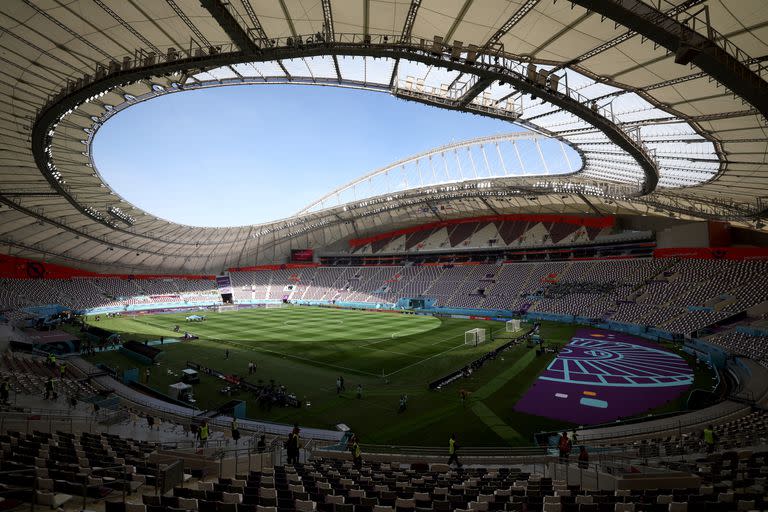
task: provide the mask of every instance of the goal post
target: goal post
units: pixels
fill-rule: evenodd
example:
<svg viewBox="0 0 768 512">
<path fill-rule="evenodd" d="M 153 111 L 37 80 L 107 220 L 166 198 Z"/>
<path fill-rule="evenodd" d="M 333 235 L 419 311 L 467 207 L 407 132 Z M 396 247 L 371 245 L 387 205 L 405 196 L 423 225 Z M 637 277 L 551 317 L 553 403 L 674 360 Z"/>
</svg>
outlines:
<svg viewBox="0 0 768 512">
<path fill-rule="evenodd" d="M 521 323 L 519 319 L 513 319 L 506 322 L 506 332 L 515 332 L 520 330 L 521 328 Z"/>
<path fill-rule="evenodd" d="M 465 332 L 465 344 L 475 346 L 486 341 L 486 329 L 482 328 L 475 328 Z"/>
</svg>

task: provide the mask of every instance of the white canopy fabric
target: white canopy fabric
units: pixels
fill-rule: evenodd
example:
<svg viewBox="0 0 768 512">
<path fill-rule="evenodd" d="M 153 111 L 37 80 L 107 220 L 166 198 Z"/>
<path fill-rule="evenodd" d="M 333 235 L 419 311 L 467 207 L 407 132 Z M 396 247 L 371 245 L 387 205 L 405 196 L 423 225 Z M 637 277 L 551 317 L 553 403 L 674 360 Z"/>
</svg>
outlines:
<svg viewBox="0 0 768 512">
<path fill-rule="evenodd" d="M 232 266 L 284 261 L 291 248 L 329 247 L 347 238 L 437 220 L 434 206 L 450 204 L 448 217 L 502 213 L 593 213 L 675 215 L 682 219 L 727 218 L 741 226 L 756 226 L 747 216 L 763 209 L 768 196 L 766 119 L 740 92 L 728 89 L 695 64 L 676 64 L 675 53 L 616 21 L 565 0 L 362 0 L 231 0 L 224 2 L 188 0 L 7 0 L 0 4 L 0 242 L 3 252 L 106 272 L 213 273 Z M 40 110 L 72 80 L 94 71 L 95 65 L 151 53 L 166 55 L 170 47 L 190 54 L 213 47 L 236 50 L 243 44 L 238 33 L 259 44 L 318 34 L 336 41 L 423 39 L 428 46 L 437 36 L 448 44 L 501 49 L 521 63 L 556 73 L 587 101 L 594 100 L 624 132 L 638 134 L 659 165 L 659 186 L 653 194 L 638 198 L 595 194 L 587 204 L 579 195 L 560 192 L 535 196 L 513 192 L 516 186 L 536 187 L 534 178 L 503 177 L 481 188 L 473 183 L 411 188 L 390 196 L 370 197 L 266 224 L 228 228 L 203 228 L 179 225 L 141 211 L 115 193 L 92 165 L 88 146 L 97 127 L 115 111 L 154 95 L 214 85 L 298 81 L 363 87 L 403 94 L 431 89 L 448 95 L 471 89 L 479 80 L 472 74 L 403 59 L 321 55 L 203 67 L 199 72 L 155 76 L 122 85 L 76 109 L 59 122 L 53 137 L 52 152 L 61 181 L 66 181 L 66 196 L 34 161 L 30 136 Z M 570 112 L 494 81 L 480 85 L 468 108 L 514 111 L 527 126 L 562 138 L 582 152 L 583 166 L 570 180 L 576 183 L 635 183 L 641 175 L 638 165 L 601 132 Z M 768 11 L 763 0 L 645 0 L 645 4 L 693 28 L 700 35 L 728 41 L 728 49 L 764 82 L 768 39 Z M 604 0 L 595 4 L 631 4 L 637 0 Z M 228 15 L 213 16 L 219 7 Z M 707 14 L 711 25 L 701 23 Z"/>
</svg>

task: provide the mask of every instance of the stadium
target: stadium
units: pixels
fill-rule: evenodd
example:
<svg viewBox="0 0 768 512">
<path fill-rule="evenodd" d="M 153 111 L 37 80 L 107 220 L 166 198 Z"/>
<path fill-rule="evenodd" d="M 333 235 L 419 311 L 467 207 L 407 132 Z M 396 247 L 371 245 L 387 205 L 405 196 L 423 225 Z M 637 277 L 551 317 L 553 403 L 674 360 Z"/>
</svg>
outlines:
<svg viewBox="0 0 768 512">
<path fill-rule="evenodd" d="M 0 510 L 37 510 L 256 512 L 261 511 L 716 511 L 766 510 L 768 462 L 768 167 L 768 8 L 762 0 L 6 0 L 0 4 L 0 440 Z M 249 156 L 278 152 L 272 198 L 230 199 L 226 212 L 213 212 L 205 196 L 168 196 L 162 205 L 224 221 L 183 222 L 143 200 L 166 181 L 165 167 L 191 153 L 204 177 L 188 179 L 204 194 L 234 197 L 248 187 L 219 154 L 216 172 L 205 170 L 218 128 L 197 122 L 201 138 L 185 140 L 157 121 L 121 126 L 136 113 L 160 113 L 180 126 L 208 107 L 203 98 L 261 94 L 277 114 L 298 109 L 274 96 L 290 88 L 293 97 L 327 104 L 322 117 L 309 112 L 276 127 L 248 118 Z M 127 160 L 151 137 L 162 150 L 140 165 Z M 326 162 L 298 132 L 341 150 Z M 380 117 L 356 111 L 358 98 L 382 98 Z M 109 130 L 120 135 L 108 167 L 101 164 Z M 287 171 L 296 157 L 312 168 L 301 176 Z M 347 111 L 321 90 L 350 99 Z M 162 110 L 179 99 L 186 111 Z"/>
</svg>

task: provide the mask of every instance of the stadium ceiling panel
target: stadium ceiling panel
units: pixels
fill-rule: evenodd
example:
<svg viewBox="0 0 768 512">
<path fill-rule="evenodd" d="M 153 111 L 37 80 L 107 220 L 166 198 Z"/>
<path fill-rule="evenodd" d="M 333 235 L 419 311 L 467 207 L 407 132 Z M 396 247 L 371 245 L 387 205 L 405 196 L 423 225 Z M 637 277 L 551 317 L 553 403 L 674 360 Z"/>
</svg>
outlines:
<svg viewBox="0 0 768 512">
<path fill-rule="evenodd" d="M 738 225 L 764 229 L 761 219 L 768 197 L 766 120 L 768 13 L 763 0 L 718 1 L 714 0 L 418 0 L 393 2 L 209 0 L 198 2 L 175 0 L 10 0 L 0 3 L 0 242 L 9 253 L 105 271 L 146 272 L 216 272 L 226 267 L 283 260 L 290 248 L 331 244 L 345 237 L 435 220 L 434 205 L 443 205 L 442 217 L 521 212 L 590 212 L 583 198 L 603 212 L 675 216 L 684 219 L 726 219 Z M 447 166 L 451 149 L 439 149 L 382 170 L 360 169 L 361 178 L 330 194 L 293 217 L 259 225 L 228 228 L 202 228 L 175 224 L 138 209 L 109 188 L 92 162 L 90 144 L 100 126 L 129 106 L 161 95 L 214 86 L 288 82 L 364 88 L 430 104 L 495 117 L 522 125 L 526 140 L 470 141 Z"/>
</svg>

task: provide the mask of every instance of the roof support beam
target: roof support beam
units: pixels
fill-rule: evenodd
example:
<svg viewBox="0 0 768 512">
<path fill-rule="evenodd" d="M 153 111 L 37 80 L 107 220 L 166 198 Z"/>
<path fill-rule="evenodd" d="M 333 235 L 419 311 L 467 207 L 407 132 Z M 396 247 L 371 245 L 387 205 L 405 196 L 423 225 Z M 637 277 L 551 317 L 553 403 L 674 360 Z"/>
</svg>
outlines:
<svg viewBox="0 0 768 512">
<path fill-rule="evenodd" d="M 333 19 L 330 0 L 321 0 L 323 15 L 324 22 L 323 27 L 323 34 L 326 41 L 330 42 L 335 41 L 335 36 Z"/>
<path fill-rule="evenodd" d="M 704 36 L 683 23 L 659 11 L 639 0 L 571 0 L 572 2 L 621 24 L 662 46 L 675 54 L 675 62 L 682 64 L 693 63 L 742 98 L 758 109 L 764 117 L 768 118 L 768 83 L 745 63 L 750 58 L 726 40 L 709 26 L 706 27 L 709 37 Z M 727 51 L 719 45 L 727 45 L 731 52 Z M 739 59 L 730 53 L 736 53 Z"/>
<path fill-rule="evenodd" d="M 496 215 L 500 215 L 500 212 L 493 207 L 488 201 L 486 198 L 481 196 L 480 198 L 481 202 L 485 204 L 487 208 L 491 211 Z"/>
<path fill-rule="evenodd" d="M 412 31 L 413 25 L 415 21 L 419 8 L 421 4 L 421 0 L 412 0 L 407 13 L 405 22 L 401 33 L 400 42 L 406 42 L 410 39 Z"/>
<path fill-rule="evenodd" d="M 489 48 L 499 43 L 500 39 L 505 35 L 520 21 L 541 1 L 539 0 L 526 0 L 526 2 L 495 32 L 483 46 L 483 48 Z"/>
<path fill-rule="evenodd" d="M 332 58 L 338 82 L 341 83 L 343 79 L 339 65 L 337 56 L 333 54 Z"/>
<path fill-rule="evenodd" d="M 297 32 L 296 32 L 294 24 L 284 0 L 279 0 L 279 3 L 289 27 L 290 31 L 294 38 L 298 36 Z"/>
<path fill-rule="evenodd" d="M 389 88 L 392 89 L 396 84 L 397 75 L 399 66 L 399 60 L 395 60 L 395 61 L 390 78 L 389 84 Z"/>
<path fill-rule="evenodd" d="M 100 47 L 91 42 L 75 31 L 62 23 L 55 17 L 49 14 L 46 10 L 39 7 L 29 0 L 24 0 L 24 3 L 31 8 L 61 29 L 67 32 L 67 33 L 107 59 L 111 59 L 113 57 Z"/>
<path fill-rule="evenodd" d="M 630 30 L 611 40 L 606 42 L 582 55 L 565 64 L 557 66 L 551 70 L 556 71 L 565 67 L 575 65 L 594 56 L 614 47 L 633 37 L 637 34 L 634 30 Z M 673 16 L 699 4 L 707 0 L 687 0 L 666 12 L 666 14 Z"/>
<path fill-rule="evenodd" d="M 58 197 L 60 194 L 57 192 L 4 192 L 1 194 L 5 197 Z"/>
<path fill-rule="evenodd" d="M 257 51 L 258 47 L 252 40 L 244 29 L 240 25 L 224 4 L 219 0 L 199 0 L 203 7 L 209 12 L 230 38 L 242 51 Z"/>
<path fill-rule="evenodd" d="M 476 97 L 491 85 L 494 79 L 488 78 L 479 78 L 458 100 L 458 105 L 462 107 L 467 105 Z"/>
<path fill-rule="evenodd" d="M 163 52 L 154 45 L 138 31 L 121 17 L 101 0 L 92 0 L 122 26 L 147 47 L 151 49 L 159 55 Z"/>
<path fill-rule="evenodd" d="M 411 0 L 411 1 L 401 33 L 399 42 L 404 43 L 409 42 L 416 17 L 422 0 Z M 396 85 L 396 81 L 399 64 L 399 59 L 395 59 L 395 63 L 390 78 L 389 86 L 391 90 Z"/>
<path fill-rule="evenodd" d="M 197 44 L 202 46 L 203 45 L 206 47 L 212 47 L 212 45 L 192 22 L 189 18 L 183 11 L 175 2 L 174 0 L 165 0 L 168 4 L 174 11 L 179 17 L 188 27 L 198 39 Z"/>
<path fill-rule="evenodd" d="M 263 28 L 250 3 L 250 0 L 242 0 L 243 5 L 250 20 L 258 37 L 262 42 L 262 46 L 269 46 L 269 39 Z"/>
<path fill-rule="evenodd" d="M 459 25 L 462 21 L 473 2 L 473 0 L 466 0 L 460 11 L 457 15 L 452 25 L 449 30 L 446 34 L 444 38 L 446 42 L 450 40 L 453 36 Z"/>
</svg>

